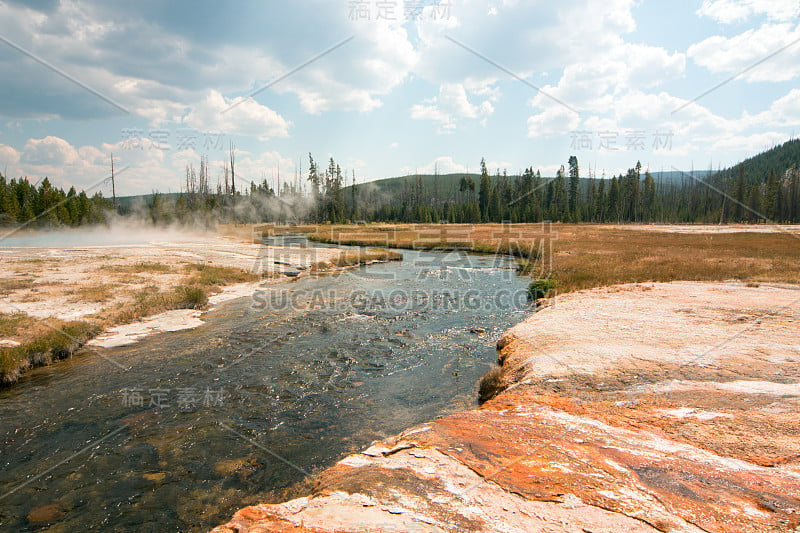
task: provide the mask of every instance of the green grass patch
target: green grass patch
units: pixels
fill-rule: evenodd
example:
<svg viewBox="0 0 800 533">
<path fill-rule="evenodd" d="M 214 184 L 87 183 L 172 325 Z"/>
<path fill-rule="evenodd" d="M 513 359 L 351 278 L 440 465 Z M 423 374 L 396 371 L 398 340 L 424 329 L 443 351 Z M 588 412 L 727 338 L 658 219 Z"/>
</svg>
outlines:
<svg viewBox="0 0 800 533">
<path fill-rule="evenodd" d="M 199 263 L 189 264 L 184 267 L 184 272 L 192 274 L 187 281 L 188 284 L 204 287 L 214 287 L 236 283 L 240 283 L 252 281 L 257 281 L 261 278 L 256 274 L 252 273 L 236 268 L 210 265 Z"/>
<path fill-rule="evenodd" d="M 550 296 L 556 288 L 556 284 L 554 280 L 550 278 L 539 278 L 530 283 L 528 287 L 528 292 L 532 300 L 536 301 L 542 298 L 546 298 Z"/>
<path fill-rule="evenodd" d="M 101 327 L 96 323 L 85 321 L 77 321 L 63 322 L 54 320 L 38 321 L 24 315 L 20 317 L 12 314 L 11 318 L 3 317 L 0 321 L 6 328 L 13 327 L 18 329 L 9 336 L 17 336 L 20 327 L 33 321 L 41 325 L 39 332 L 26 342 L 14 347 L 0 347 L 0 384 L 6 385 L 15 382 L 23 372 L 29 368 L 50 364 L 55 360 L 62 359 L 70 356 L 82 346 L 86 341 L 99 333 Z"/>
<path fill-rule="evenodd" d="M 173 292 L 174 296 L 173 308 L 180 309 L 199 309 L 206 305 L 208 301 L 208 296 L 202 287 L 182 285 L 175 288 Z"/>
</svg>

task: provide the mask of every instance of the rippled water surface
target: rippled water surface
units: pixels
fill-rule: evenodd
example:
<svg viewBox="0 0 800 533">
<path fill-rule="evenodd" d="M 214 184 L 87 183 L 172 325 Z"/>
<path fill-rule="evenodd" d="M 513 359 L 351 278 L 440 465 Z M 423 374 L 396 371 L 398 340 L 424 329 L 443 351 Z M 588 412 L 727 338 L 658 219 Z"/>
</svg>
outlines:
<svg viewBox="0 0 800 533">
<path fill-rule="evenodd" d="M 338 275 L 282 283 L 254 296 L 223 304 L 206 314 L 206 324 L 197 329 L 154 336 L 132 346 L 82 354 L 52 366 L 33 371 L 17 385 L 0 391 L 0 529 L 11 531 L 39 530 L 43 523 L 31 523 L 26 517 L 33 509 L 49 516 L 49 531 L 115 530 L 160 531 L 203 531 L 227 520 L 242 505 L 294 495 L 306 475 L 329 466 L 346 455 L 413 425 L 476 405 L 477 380 L 495 359 L 494 343 L 502 332 L 531 313 L 525 299 L 525 281 L 514 274 L 513 264 L 488 257 L 406 251 L 403 263 L 375 265 Z M 468 331 L 477 327 L 487 330 L 483 336 Z"/>
</svg>

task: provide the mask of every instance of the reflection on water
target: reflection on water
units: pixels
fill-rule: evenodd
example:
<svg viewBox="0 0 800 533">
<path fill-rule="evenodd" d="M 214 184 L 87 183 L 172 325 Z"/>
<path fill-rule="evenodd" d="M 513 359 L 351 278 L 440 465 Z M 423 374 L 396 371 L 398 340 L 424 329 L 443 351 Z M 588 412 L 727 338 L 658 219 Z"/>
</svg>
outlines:
<svg viewBox="0 0 800 533">
<path fill-rule="evenodd" d="M 511 264 L 491 258 L 451 254 L 404 252 L 406 260 L 400 264 L 376 265 L 339 275 L 281 284 L 250 298 L 230 302 L 208 313 L 206 324 L 198 329 L 151 337 L 133 346 L 106 350 L 101 353 L 129 368 L 125 372 L 101 356 L 87 354 L 32 372 L 15 387 L 0 391 L 0 525 L 7 530 L 34 530 L 50 522 L 50 531 L 131 529 L 140 531 L 205 530 L 228 519 L 232 512 L 243 505 L 287 496 L 283 491 L 348 454 L 415 424 L 475 405 L 477 380 L 495 359 L 494 344 L 501 333 L 530 312 L 524 297 L 525 281 L 516 277 Z M 477 326 L 489 332 L 481 337 L 467 331 Z"/>
</svg>

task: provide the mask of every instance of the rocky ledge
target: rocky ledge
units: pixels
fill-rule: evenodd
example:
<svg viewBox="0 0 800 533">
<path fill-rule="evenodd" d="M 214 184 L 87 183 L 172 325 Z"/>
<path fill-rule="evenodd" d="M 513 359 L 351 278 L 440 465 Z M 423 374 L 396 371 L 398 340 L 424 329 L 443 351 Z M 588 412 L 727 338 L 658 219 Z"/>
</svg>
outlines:
<svg viewBox="0 0 800 533">
<path fill-rule="evenodd" d="M 737 283 L 675 283 L 616 286 L 563 296 L 508 332 L 500 342 L 501 384 L 507 388 L 480 408 L 446 417 L 414 428 L 346 458 L 314 478 L 312 495 L 280 504 L 246 507 L 213 532 L 495 531 L 564 533 L 671 532 L 800 532 L 800 336 L 797 325 L 800 291 L 791 287 L 745 286 Z"/>
</svg>

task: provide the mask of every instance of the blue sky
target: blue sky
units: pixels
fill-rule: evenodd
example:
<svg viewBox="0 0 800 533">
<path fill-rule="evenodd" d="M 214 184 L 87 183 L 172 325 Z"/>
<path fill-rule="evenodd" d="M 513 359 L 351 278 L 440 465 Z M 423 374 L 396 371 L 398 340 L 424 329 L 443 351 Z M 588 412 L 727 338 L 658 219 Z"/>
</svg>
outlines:
<svg viewBox="0 0 800 533">
<path fill-rule="evenodd" d="M 115 2 L 42 0 L 0 2 L 0 171 L 36 181 L 46 176 L 59 185 L 90 188 L 108 176 L 111 152 L 119 173 L 118 194 L 180 191 L 185 164 L 208 157 L 212 183 L 221 176 L 229 142 L 236 146 L 237 173 L 242 179 L 275 182 L 308 170 L 308 151 L 323 162 L 332 156 L 358 182 L 416 172 L 476 170 L 484 156 L 492 173 L 506 168 L 510 174 L 530 165 L 549 176 L 572 155 L 577 155 L 584 175 L 621 173 L 639 160 L 653 170 L 723 167 L 800 134 L 800 0 L 700 0 L 693 2 L 614 0 L 519 1 L 421 0 L 341 0 L 290 2 Z M 695 97 L 733 76 L 732 80 L 694 102 Z M 111 194 L 105 183 L 90 190 Z"/>
</svg>

